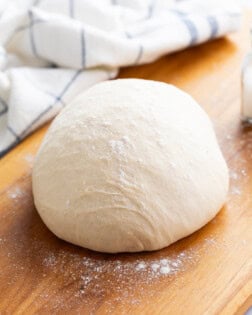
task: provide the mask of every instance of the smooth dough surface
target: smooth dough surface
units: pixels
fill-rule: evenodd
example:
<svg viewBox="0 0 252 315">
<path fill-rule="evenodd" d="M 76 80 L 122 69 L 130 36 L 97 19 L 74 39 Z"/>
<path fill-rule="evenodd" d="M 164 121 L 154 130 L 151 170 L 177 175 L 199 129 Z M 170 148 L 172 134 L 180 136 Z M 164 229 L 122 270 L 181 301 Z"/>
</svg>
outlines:
<svg viewBox="0 0 252 315">
<path fill-rule="evenodd" d="M 133 79 L 125 79 L 99 83 L 81 95 L 58 115 L 50 127 L 36 158 L 32 176 L 33 190 L 36 208 L 48 228 L 60 238 L 83 247 L 104 252 L 128 252 L 147 251 L 160 249 L 196 231 L 212 219 L 224 204 L 228 188 L 228 169 L 218 145 L 210 120 L 204 111 L 190 96 L 173 86 L 161 82 Z"/>
</svg>

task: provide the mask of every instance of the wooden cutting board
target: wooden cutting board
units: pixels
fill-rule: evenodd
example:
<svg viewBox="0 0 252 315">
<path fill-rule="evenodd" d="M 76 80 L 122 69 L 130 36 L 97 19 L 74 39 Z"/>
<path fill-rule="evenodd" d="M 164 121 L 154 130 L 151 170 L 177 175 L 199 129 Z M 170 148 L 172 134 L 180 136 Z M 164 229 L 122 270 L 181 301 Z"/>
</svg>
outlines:
<svg viewBox="0 0 252 315">
<path fill-rule="evenodd" d="M 162 81 L 174 84 L 188 92 L 198 101 L 211 117 L 223 152 L 230 168 L 231 183 L 227 204 L 212 222 L 191 236 L 163 250 L 150 253 L 110 255 L 99 254 L 76 247 L 58 239 L 44 226 L 34 207 L 31 190 L 31 172 L 34 156 L 47 129 L 48 125 L 33 134 L 0 161 L 0 314 L 177 314 L 243 314 L 252 303 L 252 132 L 252 128 L 243 128 L 240 123 L 240 69 L 242 60 L 249 47 L 249 38 L 248 27 L 245 22 L 243 30 L 225 39 L 221 39 L 165 57 L 150 65 L 121 70 L 120 77 L 135 77 Z"/>
</svg>

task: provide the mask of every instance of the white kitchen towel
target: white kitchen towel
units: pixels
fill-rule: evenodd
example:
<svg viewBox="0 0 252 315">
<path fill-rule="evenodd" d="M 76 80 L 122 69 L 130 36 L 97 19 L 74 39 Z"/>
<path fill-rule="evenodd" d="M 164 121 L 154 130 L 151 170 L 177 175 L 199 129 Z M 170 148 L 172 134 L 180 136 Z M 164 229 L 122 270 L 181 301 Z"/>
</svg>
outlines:
<svg viewBox="0 0 252 315">
<path fill-rule="evenodd" d="M 241 15 L 240 9 L 235 2 L 228 0 L 188 0 L 182 1 L 158 0 L 26 0 L 0 0 L 0 156 L 2 156 L 34 130 L 53 117 L 78 94 L 97 82 L 113 78 L 117 75 L 119 67 L 148 63 L 165 54 L 191 46 L 221 36 L 238 29 Z"/>
</svg>

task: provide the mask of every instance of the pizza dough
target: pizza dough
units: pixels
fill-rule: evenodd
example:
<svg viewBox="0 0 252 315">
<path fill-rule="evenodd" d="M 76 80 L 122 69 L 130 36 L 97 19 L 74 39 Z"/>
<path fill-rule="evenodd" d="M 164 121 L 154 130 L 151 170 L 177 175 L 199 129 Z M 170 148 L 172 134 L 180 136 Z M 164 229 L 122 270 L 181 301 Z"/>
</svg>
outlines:
<svg viewBox="0 0 252 315">
<path fill-rule="evenodd" d="M 104 252 L 135 252 L 161 249 L 199 229 L 215 216 L 225 202 L 229 182 L 227 166 L 220 150 L 210 121 L 206 114 L 190 96 L 171 85 L 159 82 L 133 79 L 126 79 L 99 83 L 81 95 L 61 112 L 51 125 L 36 158 L 32 178 L 35 204 L 42 219 L 51 231 L 60 238 L 83 247 Z"/>
</svg>

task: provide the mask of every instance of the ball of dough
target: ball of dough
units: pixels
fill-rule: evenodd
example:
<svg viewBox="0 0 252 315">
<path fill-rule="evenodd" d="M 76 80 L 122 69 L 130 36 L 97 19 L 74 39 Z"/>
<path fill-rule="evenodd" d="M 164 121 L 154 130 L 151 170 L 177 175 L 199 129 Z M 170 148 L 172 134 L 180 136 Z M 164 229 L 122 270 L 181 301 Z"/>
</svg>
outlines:
<svg viewBox="0 0 252 315">
<path fill-rule="evenodd" d="M 53 122 L 45 138 L 36 158 L 32 177 L 35 205 L 41 217 L 50 230 L 60 238 L 70 242 L 93 250 L 110 253 L 147 251 L 160 249 L 196 231 L 214 217 L 225 201 L 228 189 L 228 169 L 218 145 L 211 123 L 207 115 L 191 97 L 174 86 L 159 82 L 134 79 L 125 79 L 105 82 L 96 85 L 81 95 L 61 112 Z"/>
</svg>

